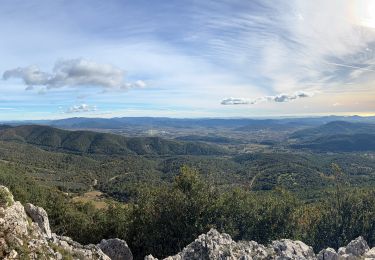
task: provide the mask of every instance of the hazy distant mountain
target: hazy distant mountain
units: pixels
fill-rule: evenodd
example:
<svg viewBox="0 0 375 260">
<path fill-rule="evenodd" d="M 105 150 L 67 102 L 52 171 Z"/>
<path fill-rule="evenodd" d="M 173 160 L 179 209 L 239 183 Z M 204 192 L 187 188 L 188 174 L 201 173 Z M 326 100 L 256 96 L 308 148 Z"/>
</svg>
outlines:
<svg viewBox="0 0 375 260">
<path fill-rule="evenodd" d="M 239 131 L 246 131 L 253 128 L 263 128 L 279 126 L 283 127 L 306 126 L 316 126 L 330 122 L 335 121 L 362 122 L 370 122 L 375 123 L 375 117 L 366 117 L 352 116 L 348 117 L 336 116 L 327 116 L 325 117 L 295 118 L 258 119 L 238 118 L 211 118 L 185 119 L 156 117 L 133 117 L 111 118 L 71 118 L 51 121 L 39 122 L 37 124 L 44 124 L 59 127 L 77 129 L 119 129 L 131 126 L 158 127 L 193 128 L 194 127 L 215 127 L 238 128 Z"/>
<path fill-rule="evenodd" d="M 363 134 L 368 134 L 375 133 L 375 124 L 363 123 L 355 123 L 343 121 L 335 121 L 320 126 L 301 130 L 294 132 L 291 136 L 291 138 L 305 139 L 309 139 L 318 137 L 323 136 L 340 135 Z"/>
<path fill-rule="evenodd" d="M 244 119 L 188 119 L 166 118 L 140 117 L 126 117 L 122 118 L 112 118 L 108 119 L 94 118 L 74 118 L 52 121 L 49 125 L 70 128 L 86 128 L 109 129 L 118 129 L 131 126 L 158 127 L 190 128 L 197 127 L 229 127 L 231 128 L 243 126 L 259 121 L 263 121 L 264 120 Z"/>
<path fill-rule="evenodd" d="M 227 152 L 223 149 L 215 146 L 202 143 L 184 142 L 179 142 L 170 140 L 166 140 L 156 137 L 143 137 L 127 138 L 122 136 L 111 134 L 86 131 L 67 131 L 47 126 L 31 125 L 25 125 L 27 126 L 7 127 L 3 126 L 0 130 L 0 140 L 22 142 L 40 146 L 52 149 L 59 149 L 82 153 L 117 154 L 160 155 L 204 155 L 223 154 Z"/>
</svg>

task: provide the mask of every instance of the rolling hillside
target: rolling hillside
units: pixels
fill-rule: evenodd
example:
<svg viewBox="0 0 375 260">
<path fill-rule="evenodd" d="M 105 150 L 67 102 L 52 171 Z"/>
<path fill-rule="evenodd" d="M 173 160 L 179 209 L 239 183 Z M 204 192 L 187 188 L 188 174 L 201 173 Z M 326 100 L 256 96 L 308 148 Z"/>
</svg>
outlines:
<svg viewBox="0 0 375 260">
<path fill-rule="evenodd" d="M 9 127 L 4 126 L 0 128 L 0 140 L 26 143 L 40 146 L 45 148 L 52 149 L 63 150 L 80 153 L 91 153 L 113 155 L 111 154 L 124 155 L 130 154 L 141 155 L 214 155 L 225 154 L 227 151 L 216 146 L 200 143 L 184 142 L 180 142 L 162 139 L 158 137 L 142 137 L 128 138 L 121 136 L 112 134 L 87 131 L 68 131 L 46 126 L 30 125 L 25 126 Z"/>
</svg>

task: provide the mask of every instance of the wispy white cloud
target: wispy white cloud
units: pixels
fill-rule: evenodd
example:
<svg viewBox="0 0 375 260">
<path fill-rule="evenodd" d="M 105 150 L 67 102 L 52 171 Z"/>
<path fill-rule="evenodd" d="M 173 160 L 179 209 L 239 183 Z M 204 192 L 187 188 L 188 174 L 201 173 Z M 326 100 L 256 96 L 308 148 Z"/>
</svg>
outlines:
<svg viewBox="0 0 375 260">
<path fill-rule="evenodd" d="M 259 97 L 255 99 L 237 98 L 227 98 L 221 101 L 222 106 L 223 105 L 252 105 L 257 104 L 263 102 L 272 102 L 281 103 L 294 101 L 294 100 L 302 98 L 312 97 L 315 94 L 311 93 L 302 91 L 299 91 L 292 94 L 281 94 L 274 96 L 269 96 Z"/>
<path fill-rule="evenodd" d="M 74 105 L 69 108 L 64 112 L 66 113 L 79 113 L 90 112 L 97 111 L 97 108 L 98 107 L 85 104 L 82 104 L 78 105 Z"/>
</svg>

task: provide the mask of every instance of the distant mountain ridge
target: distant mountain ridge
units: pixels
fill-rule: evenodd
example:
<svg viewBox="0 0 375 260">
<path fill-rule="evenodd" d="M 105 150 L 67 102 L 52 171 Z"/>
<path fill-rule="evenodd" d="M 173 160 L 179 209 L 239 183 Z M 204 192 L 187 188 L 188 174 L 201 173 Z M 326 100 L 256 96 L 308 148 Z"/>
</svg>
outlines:
<svg viewBox="0 0 375 260">
<path fill-rule="evenodd" d="M 368 134 L 375 133 L 375 124 L 369 123 L 356 123 L 344 121 L 333 121 L 317 127 L 305 129 L 294 132 L 291 136 L 293 138 L 305 138 L 303 139 L 321 136 L 339 135 L 362 134 Z"/>
<path fill-rule="evenodd" d="M 324 116 L 322 117 L 286 118 L 273 118 L 269 119 L 253 118 L 179 118 L 157 117 L 128 117 L 106 118 L 90 118 L 78 117 L 56 120 L 38 120 L 20 121 L 6 122 L 7 124 L 16 125 L 34 124 L 43 125 L 48 125 L 56 127 L 74 129 L 119 129 L 131 126 L 156 127 L 173 127 L 178 128 L 207 127 L 220 127 L 239 128 L 238 131 L 246 131 L 254 127 L 257 129 L 262 128 L 286 126 L 286 127 L 297 126 L 316 126 L 335 121 L 361 122 L 366 123 L 375 123 L 375 117 L 345 116 Z"/>
<path fill-rule="evenodd" d="M 214 155 L 225 154 L 227 151 L 219 147 L 202 143 L 184 142 L 179 142 L 171 140 L 167 140 L 157 137 L 139 137 L 129 138 L 114 134 L 93 132 L 89 131 L 69 131 L 55 128 L 48 126 L 30 125 L 11 127 L 5 126 L 0 127 L 0 140 L 26 143 L 54 149 L 59 149 L 73 152 L 84 153 L 111 154 L 123 155 L 127 154 L 146 155 Z"/>
</svg>

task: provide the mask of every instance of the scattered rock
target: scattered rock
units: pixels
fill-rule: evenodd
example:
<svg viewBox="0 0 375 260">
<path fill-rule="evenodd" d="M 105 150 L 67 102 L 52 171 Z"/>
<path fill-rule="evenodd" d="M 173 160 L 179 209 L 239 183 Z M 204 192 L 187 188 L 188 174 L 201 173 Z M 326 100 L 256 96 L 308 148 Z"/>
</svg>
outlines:
<svg viewBox="0 0 375 260">
<path fill-rule="evenodd" d="M 166 260 L 251 260 L 270 259 L 283 260 L 340 260 L 375 259 L 375 247 L 370 250 L 365 240 L 361 236 L 352 241 L 345 247 L 340 247 L 337 253 L 334 248 L 327 248 L 322 250 L 316 255 L 311 247 L 300 241 L 295 241 L 288 239 L 284 239 L 273 241 L 270 245 L 265 246 L 253 241 L 241 241 L 237 242 L 233 241 L 229 235 L 224 233 L 219 233 L 216 229 L 212 229 L 206 234 L 200 235 L 196 240 L 187 246 L 178 254 L 163 259 Z M 158 260 L 151 255 L 149 255 L 144 258 L 146 260 Z"/>
<path fill-rule="evenodd" d="M 195 241 L 184 248 L 181 252 L 174 256 L 167 257 L 163 260 L 193 260 L 197 259 L 208 260 L 212 259 L 239 260 L 266 259 L 278 259 L 282 260 L 287 259 L 316 259 L 313 249 L 302 242 L 285 239 L 278 241 L 273 241 L 273 243 L 267 247 L 254 241 L 243 241 L 235 242 L 228 234 L 220 233 L 216 229 L 212 229 L 206 234 L 200 235 Z M 145 260 L 155 260 L 157 259 L 150 255 L 145 257 Z"/>
</svg>

